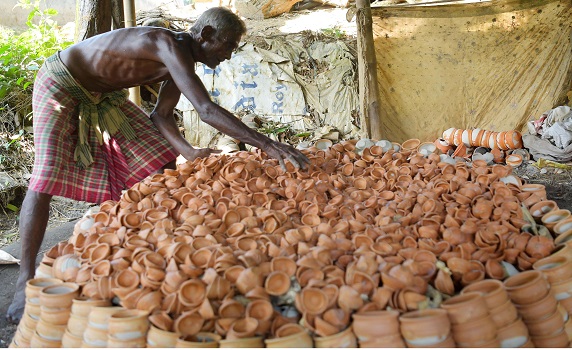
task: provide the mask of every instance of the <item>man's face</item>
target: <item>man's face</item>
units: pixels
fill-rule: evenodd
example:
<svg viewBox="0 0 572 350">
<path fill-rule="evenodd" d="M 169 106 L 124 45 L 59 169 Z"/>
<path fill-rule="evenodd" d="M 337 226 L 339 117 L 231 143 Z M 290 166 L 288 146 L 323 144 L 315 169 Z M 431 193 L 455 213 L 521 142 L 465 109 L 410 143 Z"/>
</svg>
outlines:
<svg viewBox="0 0 572 350">
<path fill-rule="evenodd" d="M 239 46 L 241 35 L 236 33 L 231 33 L 218 37 L 212 36 L 205 38 L 205 42 L 203 43 L 203 47 L 206 57 L 204 62 L 209 67 L 213 69 L 224 61 L 231 58 L 232 54 Z"/>
</svg>

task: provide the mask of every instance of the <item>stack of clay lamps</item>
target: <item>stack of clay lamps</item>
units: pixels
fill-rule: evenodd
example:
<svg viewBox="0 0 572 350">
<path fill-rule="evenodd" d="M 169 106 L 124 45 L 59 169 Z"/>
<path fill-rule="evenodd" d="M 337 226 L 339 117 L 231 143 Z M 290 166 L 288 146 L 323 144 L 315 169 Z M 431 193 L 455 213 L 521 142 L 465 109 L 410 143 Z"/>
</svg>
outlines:
<svg viewBox="0 0 572 350">
<path fill-rule="evenodd" d="M 35 348 L 48 347 L 61 347 L 62 341 L 71 312 L 71 307 L 74 299 L 79 296 L 79 285 L 71 283 L 59 283 L 45 287 L 40 290 L 39 297 L 40 309 L 41 309 L 39 321 L 36 325 L 35 333 L 31 339 L 30 346 Z"/>
<path fill-rule="evenodd" d="M 444 301 L 440 306 L 447 311 L 451 322 L 452 336 L 458 347 L 471 348 L 477 347 L 496 348 L 500 347 L 500 343 L 497 338 L 496 326 L 491 317 L 484 296 L 479 292 L 469 292 L 454 296 Z"/>
<path fill-rule="evenodd" d="M 23 315 L 12 341 L 12 345 L 15 347 L 20 347 L 25 348 L 30 347 L 30 343 L 35 331 L 37 324 L 40 319 L 41 312 L 40 299 L 40 290 L 51 285 L 63 283 L 61 280 L 54 278 L 39 278 L 30 280 L 27 282 L 25 291 L 26 299 L 26 304 Z"/>
<path fill-rule="evenodd" d="M 461 292 L 462 294 L 471 293 L 480 293 L 483 297 L 487 306 L 488 312 L 491 317 L 497 333 L 497 339 L 500 343 L 500 347 L 506 348 L 523 347 L 534 347 L 530 339 L 527 326 L 520 317 L 516 308 L 510 299 L 503 283 L 498 280 L 489 279 L 474 283 L 464 288 Z"/>
<path fill-rule="evenodd" d="M 400 328 L 399 317 L 400 313 L 396 310 L 380 310 L 376 311 L 359 312 L 353 314 L 353 328 L 358 340 L 359 347 L 376 348 L 402 348 L 406 346 L 401 335 Z"/>
<path fill-rule="evenodd" d="M 523 193 L 521 179 L 510 174 L 512 168 L 504 165 L 487 166 L 485 162 L 447 164 L 436 153 L 422 154 L 413 149 L 383 151 L 378 145 L 365 148 L 360 155 L 355 153 L 355 141 L 343 141 L 323 151 L 313 147 L 304 151 L 312 161 L 309 171 L 296 171 L 289 163 L 287 172 L 282 171 L 276 160 L 268 159 L 261 153 L 243 152 L 200 159 L 179 165 L 177 169 L 148 177 L 125 192 L 120 201 L 107 201 L 101 204 L 99 212 L 78 222 L 69 241 L 60 243 L 51 252 L 53 258 L 78 260 L 80 264 L 60 262 L 67 269 L 56 271 L 66 280 L 79 284 L 86 298 L 112 300 L 127 309 L 138 309 L 150 312 L 151 330 L 158 329 L 188 338 L 199 332 L 214 332 L 222 337 L 221 346 L 235 323 L 244 328 L 256 326 L 253 338 L 274 338 L 280 325 L 300 322 L 314 337 L 315 347 L 339 335 L 352 334 L 351 314 L 390 308 L 403 313 L 414 311 L 427 302 L 429 286 L 447 295 L 454 295 L 464 287 L 487 278 L 504 279 L 503 263 L 511 264 L 520 270 L 529 270 L 536 261 L 549 255 L 555 247 L 552 238 L 535 236 L 521 229 L 528 223 L 523 217 L 521 205 L 533 192 Z M 271 314 L 247 315 L 246 306 L 258 299 L 271 301 L 276 310 Z M 242 304 L 243 308 L 226 307 L 233 300 Z M 50 272 L 48 260 L 43 266 Z"/>
<path fill-rule="evenodd" d="M 451 348 L 455 347 L 455 342 L 452 335 L 451 326 L 451 322 L 446 311 L 441 308 L 436 309 L 423 309 L 415 311 L 406 312 L 399 317 L 400 323 L 400 331 L 408 347 L 414 347 Z"/>
<path fill-rule="evenodd" d="M 517 309 L 528 329 L 532 340 L 536 347 L 568 347 L 570 342 L 565 327 L 565 322 L 568 318 L 567 311 L 560 307 L 556 298 L 545 275 L 541 272 L 537 270 L 530 270 L 510 277 L 504 281 L 505 286 L 512 301 L 516 305 Z"/>
<path fill-rule="evenodd" d="M 92 308 L 95 307 L 100 307 L 111 306 L 111 301 L 106 299 L 98 300 L 91 300 L 84 297 L 78 297 L 72 301 L 71 311 L 65 332 L 62 339 L 62 347 L 67 348 L 78 348 L 82 346 L 84 332 L 88 325 L 88 318 Z"/>
<path fill-rule="evenodd" d="M 459 146 L 459 145 L 463 144 L 467 147 L 476 147 L 480 146 L 492 149 L 508 150 L 513 149 L 519 149 L 523 147 L 522 137 L 521 133 L 515 130 L 501 132 L 497 132 L 480 129 L 463 129 L 449 128 L 443 132 L 442 138 L 451 145 Z"/>
<path fill-rule="evenodd" d="M 146 337 L 150 323 L 148 317 L 150 312 L 141 310 L 122 310 L 114 313 L 110 316 L 108 323 L 108 333 L 107 346 L 111 348 L 142 348 L 147 346 Z"/>
<path fill-rule="evenodd" d="M 116 306 L 97 306 L 91 308 L 88 317 L 87 326 L 84 331 L 81 347 L 98 348 L 106 348 L 108 344 L 108 339 L 110 335 L 109 330 L 110 324 L 109 320 L 113 314 L 123 310 L 123 308 Z"/>
<path fill-rule="evenodd" d="M 551 293 L 558 303 L 558 307 L 564 316 L 572 314 L 572 257 L 562 254 L 556 253 L 548 257 L 541 259 L 534 264 L 533 268 L 543 273 L 550 285 Z M 565 323 L 565 329 L 569 336 L 569 340 L 572 341 L 572 318 L 564 319 Z"/>
</svg>

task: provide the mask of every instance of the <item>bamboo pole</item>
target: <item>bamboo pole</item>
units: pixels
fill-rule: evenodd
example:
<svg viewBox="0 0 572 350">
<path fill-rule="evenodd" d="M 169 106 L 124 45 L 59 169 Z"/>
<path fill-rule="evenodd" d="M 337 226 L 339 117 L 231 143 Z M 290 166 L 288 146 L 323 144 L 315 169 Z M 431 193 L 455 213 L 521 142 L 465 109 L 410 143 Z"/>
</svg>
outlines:
<svg viewBox="0 0 572 350">
<path fill-rule="evenodd" d="M 124 0 L 125 25 L 125 28 L 131 27 L 135 27 L 136 25 L 135 0 Z M 129 99 L 134 103 L 139 106 L 141 106 L 140 86 L 136 86 L 129 89 Z"/>
<path fill-rule="evenodd" d="M 361 127 L 366 129 L 369 137 L 375 140 L 382 140 L 382 129 L 380 113 L 380 106 L 378 101 L 379 95 L 377 80 L 376 59 L 372 28 L 372 14 L 369 0 L 356 0 L 357 11 L 356 16 L 357 36 L 359 89 L 360 106 L 362 119 Z"/>
</svg>

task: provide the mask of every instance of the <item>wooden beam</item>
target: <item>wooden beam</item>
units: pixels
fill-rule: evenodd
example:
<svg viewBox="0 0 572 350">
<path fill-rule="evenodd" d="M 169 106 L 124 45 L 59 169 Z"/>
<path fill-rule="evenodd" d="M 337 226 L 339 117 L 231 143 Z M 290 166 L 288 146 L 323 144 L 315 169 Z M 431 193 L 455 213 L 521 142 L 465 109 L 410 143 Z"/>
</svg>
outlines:
<svg viewBox="0 0 572 350">
<path fill-rule="evenodd" d="M 357 0 L 356 3 L 357 10 L 356 15 L 357 35 L 359 90 L 359 94 L 361 114 L 362 119 L 361 123 L 362 129 L 365 128 L 369 137 L 375 140 L 382 140 L 382 129 L 380 113 L 379 96 L 377 77 L 377 66 L 372 27 L 372 14 L 369 0 Z"/>
<path fill-rule="evenodd" d="M 136 21 L 135 4 L 134 0 L 124 0 L 125 24 L 125 28 L 132 27 L 136 27 Z M 129 89 L 129 99 L 134 103 L 139 106 L 141 106 L 140 87 L 136 86 L 138 87 L 133 87 Z"/>
</svg>

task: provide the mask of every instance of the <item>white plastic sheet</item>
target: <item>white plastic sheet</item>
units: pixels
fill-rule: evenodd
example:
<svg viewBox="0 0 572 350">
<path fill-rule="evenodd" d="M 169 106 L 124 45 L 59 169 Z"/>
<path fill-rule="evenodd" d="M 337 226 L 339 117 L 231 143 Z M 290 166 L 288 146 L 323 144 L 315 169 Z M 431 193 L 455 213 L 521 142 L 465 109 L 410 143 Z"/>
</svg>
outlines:
<svg viewBox="0 0 572 350">
<path fill-rule="evenodd" d="M 14 257 L 10 254 L 4 251 L 5 250 L 0 250 L 0 265 L 11 264 L 19 264 L 20 260 Z"/>
<path fill-rule="evenodd" d="M 542 158 L 555 161 L 564 162 L 572 160 L 572 109 L 567 106 L 559 106 L 544 113 L 536 120 L 528 122 L 528 134 L 523 136 L 524 147 L 528 148 L 534 159 L 538 159 Z"/>
<path fill-rule="evenodd" d="M 311 131 L 327 125 L 335 128 L 345 135 L 357 132 L 351 117 L 358 104 L 357 86 L 353 83 L 357 68 L 352 63 L 353 57 L 346 45 L 341 42 L 325 43 L 318 41 L 306 49 L 299 41 L 288 36 L 266 39 L 270 49 L 266 50 L 249 43 L 243 46 L 229 61 L 225 61 L 214 70 L 202 65 L 198 66 L 197 73 L 205 85 L 214 102 L 234 113 L 246 110 L 252 113 L 269 118 L 276 122 L 289 123 L 292 129 Z M 213 146 L 218 131 L 202 122 L 190 102 L 183 96 L 176 107 L 183 112 L 187 141 L 202 147 Z M 313 60 L 317 63 L 328 65 L 328 69 L 319 71 L 312 77 L 303 77 L 295 72 L 294 65 L 299 64 L 301 59 Z M 310 118 L 307 105 L 313 110 L 316 120 Z"/>
</svg>

